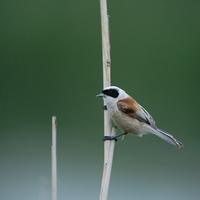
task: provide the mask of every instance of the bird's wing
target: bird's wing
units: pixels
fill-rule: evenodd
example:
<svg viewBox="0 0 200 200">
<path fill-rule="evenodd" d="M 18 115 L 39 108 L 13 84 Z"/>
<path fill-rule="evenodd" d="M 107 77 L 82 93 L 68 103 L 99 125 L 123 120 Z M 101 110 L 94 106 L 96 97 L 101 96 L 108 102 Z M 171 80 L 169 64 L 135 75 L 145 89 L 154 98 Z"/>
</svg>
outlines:
<svg viewBox="0 0 200 200">
<path fill-rule="evenodd" d="M 155 128 L 156 127 L 155 122 L 152 116 L 140 105 L 135 101 L 133 100 L 120 100 L 122 101 L 118 101 L 117 105 L 119 110 L 125 114 L 129 115 L 129 116 L 138 120 L 141 122 L 146 123 Z"/>
<path fill-rule="evenodd" d="M 134 115 L 137 111 L 139 107 L 139 105 L 133 98 L 129 97 L 118 101 L 117 104 L 119 110 L 124 113 L 130 116 L 130 117 L 134 117 Z"/>
<path fill-rule="evenodd" d="M 140 105 L 139 104 L 139 109 L 137 110 L 136 115 L 139 121 L 141 118 L 141 121 L 143 121 L 155 128 L 156 128 L 155 120 L 153 118 L 146 110 L 145 108 Z"/>
</svg>

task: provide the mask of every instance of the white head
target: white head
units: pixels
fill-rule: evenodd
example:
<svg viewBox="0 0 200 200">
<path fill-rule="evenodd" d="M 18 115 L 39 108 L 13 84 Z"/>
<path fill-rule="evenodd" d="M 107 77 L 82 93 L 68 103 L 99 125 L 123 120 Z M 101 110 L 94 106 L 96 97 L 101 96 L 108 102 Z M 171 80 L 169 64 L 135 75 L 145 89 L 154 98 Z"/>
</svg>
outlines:
<svg viewBox="0 0 200 200">
<path fill-rule="evenodd" d="M 108 87 L 107 87 L 103 89 L 101 94 L 100 94 L 96 96 L 100 96 L 104 98 L 104 101 L 107 106 L 110 106 L 117 103 L 117 101 L 125 98 L 129 97 L 129 96 L 125 91 L 120 88 L 116 86 L 110 86 Z"/>
</svg>

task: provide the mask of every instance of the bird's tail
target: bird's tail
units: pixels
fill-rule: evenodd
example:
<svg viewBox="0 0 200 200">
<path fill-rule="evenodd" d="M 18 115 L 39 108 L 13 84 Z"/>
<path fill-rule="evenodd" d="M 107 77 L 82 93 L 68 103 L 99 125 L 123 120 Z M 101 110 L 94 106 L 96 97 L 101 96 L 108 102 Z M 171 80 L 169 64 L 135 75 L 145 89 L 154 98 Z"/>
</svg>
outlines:
<svg viewBox="0 0 200 200">
<path fill-rule="evenodd" d="M 176 146 L 179 148 L 182 148 L 183 146 L 183 144 L 172 136 L 172 135 L 167 132 L 157 128 L 155 132 L 154 130 L 155 135 L 156 135 L 168 143 Z"/>
</svg>

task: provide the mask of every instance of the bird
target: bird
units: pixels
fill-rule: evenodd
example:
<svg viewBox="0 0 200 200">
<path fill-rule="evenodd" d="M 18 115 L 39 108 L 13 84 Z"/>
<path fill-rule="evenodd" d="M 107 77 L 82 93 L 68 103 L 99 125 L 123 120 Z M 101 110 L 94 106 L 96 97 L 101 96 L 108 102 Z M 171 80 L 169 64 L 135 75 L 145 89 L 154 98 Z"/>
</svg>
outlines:
<svg viewBox="0 0 200 200">
<path fill-rule="evenodd" d="M 132 97 L 128 94 L 122 89 L 116 86 L 110 86 L 104 88 L 100 94 L 96 95 L 98 97 L 102 97 L 104 101 L 105 108 L 108 112 L 113 125 L 115 127 L 120 130 L 121 134 L 114 136 L 104 136 L 104 141 L 109 140 L 113 140 L 117 141 L 118 138 L 122 136 L 129 134 L 127 133 L 132 133 L 140 137 L 147 134 L 152 134 L 157 136 L 162 139 L 166 142 L 170 144 L 174 145 L 178 148 L 182 148 L 184 145 L 171 134 L 161 129 L 156 126 L 156 122 L 146 109 L 142 106 Z"/>
</svg>

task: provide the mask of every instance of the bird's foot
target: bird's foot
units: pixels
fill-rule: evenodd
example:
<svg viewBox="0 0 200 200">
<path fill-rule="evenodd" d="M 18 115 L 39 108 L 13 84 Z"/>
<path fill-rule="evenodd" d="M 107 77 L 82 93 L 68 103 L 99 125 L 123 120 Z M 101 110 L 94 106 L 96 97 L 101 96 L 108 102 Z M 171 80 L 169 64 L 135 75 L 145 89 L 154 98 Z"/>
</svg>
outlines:
<svg viewBox="0 0 200 200">
<path fill-rule="evenodd" d="M 107 106 L 105 105 L 101 108 L 103 108 L 103 110 L 107 110 Z"/>
<path fill-rule="evenodd" d="M 110 141 L 112 140 L 117 141 L 118 141 L 118 137 L 119 138 L 126 135 L 128 133 L 124 133 L 114 136 L 104 136 L 103 141 L 111 140 Z"/>
<path fill-rule="evenodd" d="M 111 141 L 112 140 L 117 141 L 117 139 L 118 141 L 117 136 L 104 136 L 103 141 L 107 141 L 107 140 Z"/>
</svg>

